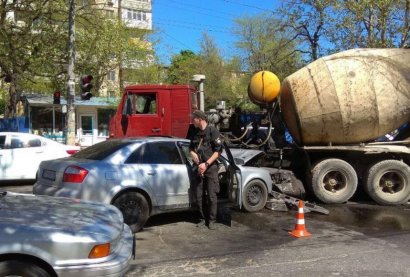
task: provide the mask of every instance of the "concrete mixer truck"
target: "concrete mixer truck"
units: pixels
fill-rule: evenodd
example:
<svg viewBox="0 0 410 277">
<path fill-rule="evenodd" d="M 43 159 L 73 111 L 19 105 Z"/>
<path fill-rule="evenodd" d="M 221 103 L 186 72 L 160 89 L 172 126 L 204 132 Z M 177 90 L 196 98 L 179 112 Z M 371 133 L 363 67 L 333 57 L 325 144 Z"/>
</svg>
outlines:
<svg viewBox="0 0 410 277">
<path fill-rule="evenodd" d="M 399 141 L 374 142 L 376 139 L 405 125 L 409 128 L 410 114 L 410 49 L 352 49 L 318 59 L 284 79 L 281 84 L 276 76 L 272 73 L 264 71 L 255 74 L 250 81 L 248 93 L 252 101 L 271 110 L 280 108 L 281 112 L 280 120 L 287 128 L 295 141 L 294 145 L 267 150 L 263 165 L 260 158 L 257 165 L 292 169 L 302 181 L 307 191 L 311 192 L 324 203 L 344 203 L 353 196 L 359 186 L 376 202 L 383 205 L 394 205 L 406 203 L 410 197 L 410 132 L 405 130 Z M 270 113 L 272 123 L 280 113 Z"/>
</svg>

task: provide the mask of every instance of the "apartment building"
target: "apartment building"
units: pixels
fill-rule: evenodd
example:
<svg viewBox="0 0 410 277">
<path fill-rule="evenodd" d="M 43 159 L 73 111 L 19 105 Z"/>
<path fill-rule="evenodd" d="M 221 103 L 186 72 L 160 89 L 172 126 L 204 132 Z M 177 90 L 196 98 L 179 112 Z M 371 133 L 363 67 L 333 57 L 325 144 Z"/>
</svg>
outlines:
<svg viewBox="0 0 410 277">
<path fill-rule="evenodd" d="M 121 13 L 121 20 L 125 23 L 127 27 L 146 30 L 152 30 L 152 0 L 95 0 L 95 5 L 105 10 L 107 17 L 112 18 L 118 18 L 118 14 Z M 120 69 L 116 68 L 108 73 L 104 82 L 103 83 L 99 92 L 101 96 L 113 96 L 119 93 L 119 81 Z M 121 66 L 123 71 L 128 69 L 137 68 L 142 64 L 142 61 L 128 61 Z M 146 41 L 141 41 L 137 38 L 130 38 L 130 42 L 137 44 L 144 47 L 150 48 L 152 47 L 150 43 Z M 123 80 L 123 84 L 127 84 L 127 80 Z M 91 4 L 86 0 L 84 0 L 86 4 Z"/>
</svg>

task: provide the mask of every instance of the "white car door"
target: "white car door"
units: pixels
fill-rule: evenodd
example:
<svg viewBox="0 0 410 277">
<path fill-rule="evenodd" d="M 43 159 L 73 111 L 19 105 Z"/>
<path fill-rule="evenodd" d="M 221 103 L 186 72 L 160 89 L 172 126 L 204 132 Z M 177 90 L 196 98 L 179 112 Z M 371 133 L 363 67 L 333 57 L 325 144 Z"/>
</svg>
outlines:
<svg viewBox="0 0 410 277">
<path fill-rule="evenodd" d="M 31 137 L 23 134 L 22 135 L 16 134 L 18 135 L 10 134 L 9 155 L 10 153 L 8 167 L 6 171 L 7 179 L 34 179 L 40 163 L 44 158 L 44 148 L 41 143 L 40 139 Z"/>
<path fill-rule="evenodd" d="M 0 138 L 0 180 L 5 180 L 9 179 L 9 170 L 12 165 L 12 158 L 11 160 L 12 155 L 11 152 L 13 151 L 8 147 L 9 143 L 8 136 L 6 135 L 1 135 Z"/>
</svg>

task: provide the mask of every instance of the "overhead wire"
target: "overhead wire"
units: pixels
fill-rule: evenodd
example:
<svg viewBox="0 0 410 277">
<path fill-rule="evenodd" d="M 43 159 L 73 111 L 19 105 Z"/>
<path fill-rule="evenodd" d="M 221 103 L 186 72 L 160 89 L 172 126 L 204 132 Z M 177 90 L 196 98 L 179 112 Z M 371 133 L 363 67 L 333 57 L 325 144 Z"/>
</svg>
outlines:
<svg viewBox="0 0 410 277">
<path fill-rule="evenodd" d="M 153 0 L 161 3 L 159 5 L 168 7 L 172 9 L 176 9 L 180 10 L 187 11 L 192 14 L 192 18 L 203 15 L 204 16 L 211 17 L 213 22 L 217 19 L 231 22 L 237 15 L 219 10 L 204 7 L 183 1 L 175 0 L 167 0 L 163 1 L 159 0 Z M 210 25 L 200 24 L 192 22 L 182 21 L 175 19 L 166 19 L 160 18 L 156 19 L 154 12 L 153 14 L 153 25 L 158 27 L 158 29 L 162 29 L 161 26 L 169 26 L 183 29 L 188 30 L 201 31 L 213 33 L 229 34 L 230 33 L 229 29 L 225 27 L 221 27 L 214 25 Z M 249 8 L 261 10 L 266 11 L 271 11 L 252 5 L 244 4 L 233 1 L 223 1 L 232 4 L 244 6 Z M 187 47 L 186 44 L 165 32 L 161 31 L 164 34 L 185 47 Z"/>
<path fill-rule="evenodd" d="M 186 3 L 185 1 L 169 0 L 164 0 L 167 2 L 173 2 L 184 6 L 190 6 L 196 9 L 205 10 L 215 13 L 223 14 L 228 15 L 233 17 L 237 16 L 234 14 L 225 12 L 218 10 L 208 8 L 200 6 L 198 6 Z"/>
<path fill-rule="evenodd" d="M 237 5 L 243 6 L 256 9 L 263 11 L 274 12 L 274 10 L 267 9 L 252 5 L 240 3 L 230 0 L 221 0 L 221 1 L 234 4 Z"/>
<path fill-rule="evenodd" d="M 193 9 L 186 7 L 186 5 L 181 3 L 179 6 L 175 6 L 167 4 L 160 4 L 163 6 L 169 7 L 175 9 L 183 10 L 188 11 L 196 15 L 203 15 L 210 16 L 215 19 L 215 18 L 229 21 L 233 20 L 224 16 L 219 16 L 214 14 L 206 13 L 202 12 L 203 9 L 197 8 L 199 9 Z"/>
<path fill-rule="evenodd" d="M 174 20 L 160 19 L 158 23 L 158 21 L 154 24 L 162 25 L 178 27 L 187 28 L 198 30 L 202 30 L 206 31 L 224 33 L 229 33 L 229 31 L 227 31 L 222 27 L 207 25 L 202 24 L 198 24 L 191 22 Z"/>
</svg>

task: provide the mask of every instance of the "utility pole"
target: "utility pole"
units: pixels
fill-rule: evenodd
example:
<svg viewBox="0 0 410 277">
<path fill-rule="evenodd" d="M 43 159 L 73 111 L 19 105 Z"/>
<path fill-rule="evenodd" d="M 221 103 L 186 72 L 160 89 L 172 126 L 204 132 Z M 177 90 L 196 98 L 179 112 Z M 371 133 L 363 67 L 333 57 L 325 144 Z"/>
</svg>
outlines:
<svg viewBox="0 0 410 277">
<path fill-rule="evenodd" d="M 120 52 L 119 57 L 119 71 L 118 75 L 119 87 L 119 93 L 121 96 L 121 92 L 122 94 L 124 88 L 123 83 L 123 76 L 122 59 L 122 55 Z M 122 0 L 118 0 L 118 20 L 121 25 L 122 19 Z"/>
<path fill-rule="evenodd" d="M 69 0 L 69 21 L 68 44 L 68 51 L 69 55 L 68 60 L 68 70 L 67 93 L 67 104 L 66 127 L 66 144 L 71 145 L 75 145 L 75 108 L 74 104 L 75 88 L 75 76 L 74 72 L 75 58 L 75 0 Z"/>
</svg>

